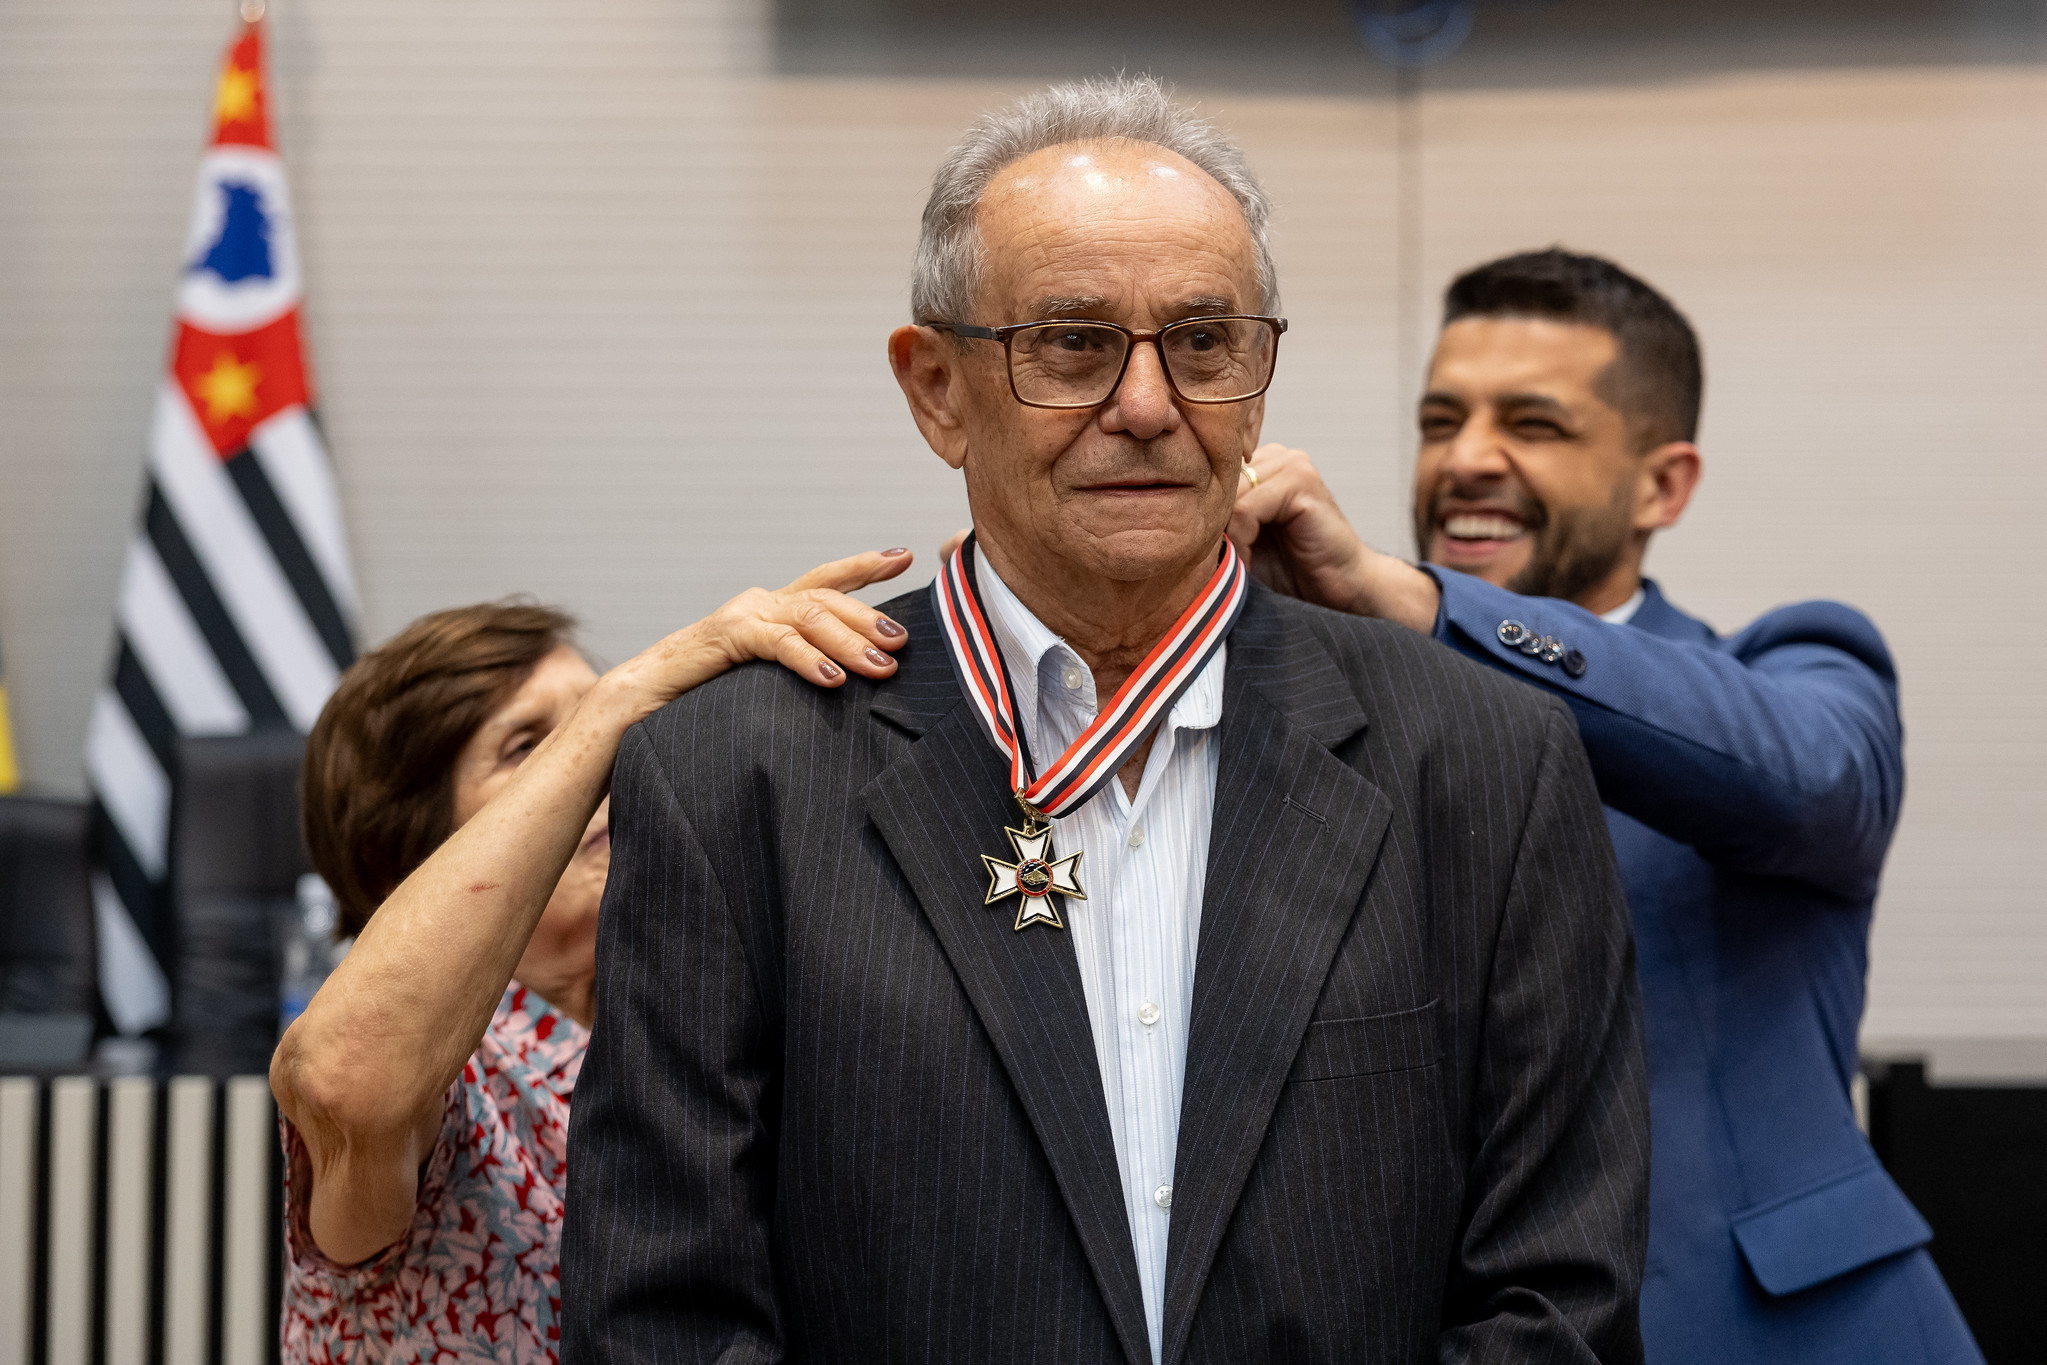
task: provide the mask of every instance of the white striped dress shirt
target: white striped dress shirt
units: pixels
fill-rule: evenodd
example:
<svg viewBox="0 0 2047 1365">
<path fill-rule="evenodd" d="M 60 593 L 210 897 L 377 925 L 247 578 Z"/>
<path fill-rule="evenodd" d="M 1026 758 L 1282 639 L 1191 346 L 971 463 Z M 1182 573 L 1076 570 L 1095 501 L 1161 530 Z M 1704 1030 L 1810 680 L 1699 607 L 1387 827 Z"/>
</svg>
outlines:
<svg viewBox="0 0 2047 1365">
<path fill-rule="evenodd" d="M 1060 856 L 1082 851 L 1078 872 L 1087 900 L 1062 902 L 1061 913 L 1076 949 L 1133 1241 L 1154 1363 L 1161 1359 L 1162 1312 L 1175 1159 L 1203 893 L 1218 765 L 1226 645 L 1204 667 L 1161 724 L 1135 798 L 1115 779 L 1073 814 L 1054 821 L 1053 850 Z M 1092 673 L 1076 652 L 1042 624 L 1003 582 L 984 556 L 976 556 L 977 584 L 1015 693 L 1015 711 L 1040 772 L 1095 718 L 1098 702 Z"/>
</svg>

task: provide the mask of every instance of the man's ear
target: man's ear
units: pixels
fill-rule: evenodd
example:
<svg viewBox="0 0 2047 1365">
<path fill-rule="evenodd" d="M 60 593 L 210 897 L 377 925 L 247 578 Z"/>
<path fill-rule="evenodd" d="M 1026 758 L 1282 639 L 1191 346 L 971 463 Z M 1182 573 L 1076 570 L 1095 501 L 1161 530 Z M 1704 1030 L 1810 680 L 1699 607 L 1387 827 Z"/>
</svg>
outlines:
<svg viewBox="0 0 2047 1365">
<path fill-rule="evenodd" d="M 1634 522 L 1635 530 L 1645 532 L 1662 529 L 1675 525 L 1682 515 L 1702 474 L 1701 454 L 1695 443 L 1689 441 L 1668 442 L 1651 450 L 1642 459 Z"/>
<path fill-rule="evenodd" d="M 905 395 L 918 428 L 934 452 L 952 468 L 961 469 L 967 454 L 965 426 L 957 401 L 960 396 L 959 357 L 949 338 L 930 328 L 908 325 L 895 329 L 887 339 L 890 365 Z"/>
</svg>

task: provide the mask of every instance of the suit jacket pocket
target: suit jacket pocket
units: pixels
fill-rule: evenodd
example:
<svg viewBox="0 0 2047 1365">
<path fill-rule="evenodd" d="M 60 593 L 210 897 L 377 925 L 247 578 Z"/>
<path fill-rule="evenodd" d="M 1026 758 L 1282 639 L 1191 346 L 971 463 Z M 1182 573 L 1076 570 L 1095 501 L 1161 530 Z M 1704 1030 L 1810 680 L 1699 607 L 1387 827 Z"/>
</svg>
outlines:
<svg viewBox="0 0 2047 1365">
<path fill-rule="evenodd" d="M 1417 1008 L 1374 1016 L 1311 1022 L 1288 1078 L 1289 1082 L 1325 1080 L 1433 1066 L 1438 1059 L 1437 1002 L 1433 1000 Z"/>
<path fill-rule="evenodd" d="M 1931 1229 L 1872 1156 L 1791 1193 L 1737 1213 L 1732 1220 L 1733 1235 L 1759 1285 L 1770 1295 L 1784 1295 L 1808 1288 L 1888 1256 L 1923 1245 L 1931 1239 Z"/>
</svg>

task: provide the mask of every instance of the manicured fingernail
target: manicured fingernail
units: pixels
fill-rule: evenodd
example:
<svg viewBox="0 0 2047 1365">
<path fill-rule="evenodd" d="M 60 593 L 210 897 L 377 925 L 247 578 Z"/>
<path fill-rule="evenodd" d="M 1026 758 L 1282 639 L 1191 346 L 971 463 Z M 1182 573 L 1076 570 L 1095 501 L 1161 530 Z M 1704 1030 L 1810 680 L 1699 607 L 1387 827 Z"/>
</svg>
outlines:
<svg viewBox="0 0 2047 1365">
<path fill-rule="evenodd" d="M 897 557 L 908 553 L 908 547 L 899 546 L 882 550 L 880 553 L 885 557 Z"/>
<path fill-rule="evenodd" d="M 838 681 L 843 675 L 842 670 L 833 662 L 827 660 L 819 662 L 817 668 L 820 677 L 828 681 Z"/>
<path fill-rule="evenodd" d="M 870 646 L 865 648 L 865 655 L 869 662 L 877 666 L 885 667 L 891 662 L 890 657 L 882 651 Z"/>
<path fill-rule="evenodd" d="M 905 630 L 901 625 L 886 617 L 878 617 L 876 623 L 876 631 L 886 638 L 897 638 L 905 635 Z"/>
</svg>

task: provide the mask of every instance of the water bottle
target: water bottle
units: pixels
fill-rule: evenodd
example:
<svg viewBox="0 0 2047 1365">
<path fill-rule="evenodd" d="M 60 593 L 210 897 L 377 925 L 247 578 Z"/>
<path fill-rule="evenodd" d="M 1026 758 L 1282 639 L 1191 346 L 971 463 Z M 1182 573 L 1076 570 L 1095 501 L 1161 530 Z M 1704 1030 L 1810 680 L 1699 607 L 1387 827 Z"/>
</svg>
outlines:
<svg viewBox="0 0 2047 1365">
<path fill-rule="evenodd" d="M 308 873 L 297 879 L 295 911 L 289 915 L 282 953 L 282 975 L 280 995 L 280 1032 L 303 1012 L 314 994 L 348 950 L 349 941 L 337 942 L 333 935 L 339 916 L 333 892 L 317 874 Z"/>
</svg>

